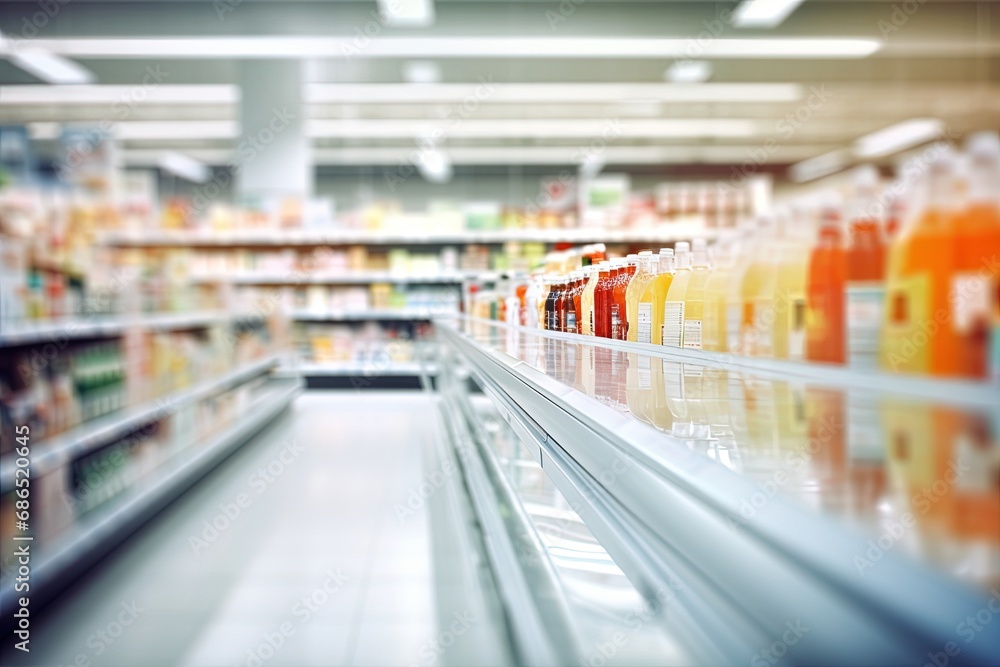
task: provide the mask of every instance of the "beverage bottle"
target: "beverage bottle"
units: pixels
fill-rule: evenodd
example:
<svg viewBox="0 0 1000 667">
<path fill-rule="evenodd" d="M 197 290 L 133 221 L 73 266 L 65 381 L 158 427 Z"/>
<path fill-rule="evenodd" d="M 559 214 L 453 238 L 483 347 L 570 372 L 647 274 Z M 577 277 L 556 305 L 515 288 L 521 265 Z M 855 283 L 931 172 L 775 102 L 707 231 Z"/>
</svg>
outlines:
<svg viewBox="0 0 1000 667">
<path fill-rule="evenodd" d="M 807 236 L 809 217 L 808 211 L 798 207 L 791 210 L 788 217 L 779 218 L 779 246 L 777 250 L 778 261 L 775 298 L 774 357 L 778 359 L 804 360 L 805 356 L 805 322 L 808 261 L 812 245 Z"/>
<path fill-rule="evenodd" d="M 549 277 L 547 281 L 549 288 L 545 304 L 545 329 L 549 331 L 558 331 L 559 327 L 557 303 L 561 295 L 559 289 L 558 278 L 554 277 Z"/>
<path fill-rule="evenodd" d="M 707 244 L 704 238 L 695 238 L 692 243 L 691 264 L 691 272 L 687 288 L 684 294 L 683 315 L 683 347 L 690 349 L 703 349 L 703 324 L 704 320 L 707 282 L 710 272 Z"/>
<path fill-rule="evenodd" d="M 691 265 L 690 244 L 686 242 L 677 242 L 675 246 L 675 255 L 676 269 L 664 302 L 662 332 L 662 345 L 683 348 L 684 301 L 691 275 Z"/>
<path fill-rule="evenodd" d="M 855 171 L 854 192 L 849 211 L 848 244 L 846 252 L 847 269 L 845 295 L 846 343 L 847 362 L 852 367 L 862 369 L 873 369 L 877 367 L 878 342 L 880 333 L 885 290 L 885 249 L 878 196 L 878 172 L 872 166 L 864 166 Z"/>
<path fill-rule="evenodd" d="M 581 294 L 581 302 L 580 325 L 581 333 L 585 335 L 595 335 L 594 328 L 594 318 L 595 292 L 599 278 L 599 273 L 597 265 L 592 265 L 586 268 L 587 274 L 586 282 Z"/>
<path fill-rule="evenodd" d="M 751 263 L 753 244 L 756 234 L 756 228 L 751 218 L 741 218 L 738 228 L 738 233 L 731 253 L 732 261 L 727 274 L 727 283 L 725 287 L 723 329 L 721 333 L 725 338 L 727 351 L 737 354 L 749 354 L 744 345 L 743 326 L 744 308 L 742 287 L 744 277 Z"/>
<path fill-rule="evenodd" d="M 593 326 L 594 335 L 598 337 L 611 338 L 611 315 L 612 285 L 611 263 L 605 260 L 598 264 L 599 278 L 594 293 Z"/>
<path fill-rule="evenodd" d="M 530 284 L 527 277 L 522 273 L 516 276 L 517 282 L 514 295 L 516 297 L 517 317 L 513 319 L 515 323 L 523 326 L 526 324 L 527 312 L 527 292 Z"/>
<path fill-rule="evenodd" d="M 705 285 L 705 299 L 703 325 L 703 349 L 723 352 L 728 351 L 726 318 L 727 292 L 735 262 L 735 242 L 732 238 L 718 242 L 713 246 L 714 260 Z"/>
<path fill-rule="evenodd" d="M 1000 137 L 992 131 L 972 135 L 967 144 L 968 188 L 965 205 L 955 219 L 955 264 L 951 284 L 953 320 L 958 340 L 960 375 L 972 378 L 1000 381 L 1000 235 Z"/>
<path fill-rule="evenodd" d="M 638 261 L 636 273 L 629 282 L 626 291 L 626 302 L 627 340 L 635 342 L 638 338 L 638 304 L 642 293 L 654 276 L 650 269 L 652 254 L 651 250 L 642 250 L 638 255 Z"/>
<path fill-rule="evenodd" d="M 539 297 L 541 293 L 540 276 L 533 276 L 529 281 L 525 296 L 525 306 L 523 312 L 523 325 L 530 328 L 538 328 L 539 324 L 537 316 L 539 301 Z"/>
<path fill-rule="evenodd" d="M 566 305 L 568 288 L 568 276 L 557 278 L 557 294 L 554 304 L 556 323 L 555 331 L 561 332 L 565 332 L 567 321 L 566 317 L 567 313 Z"/>
<path fill-rule="evenodd" d="M 626 316 L 627 306 L 625 297 L 628 284 L 631 278 L 629 260 L 619 260 L 618 270 L 612 291 L 612 338 L 616 340 L 626 340 Z"/>
<path fill-rule="evenodd" d="M 751 248 L 748 267 L 743 277 L 741 289 L 743 314 L 742 321 L 742 343 L 745 354 L 756 356 L 772 357 L 774 350 L 775 295 L 777 271 L 774 248 L 774 219 L 769 216 L 762 216 L 757 219 L 755 241 Z"/>
<path fill-rule="evenodd" d="M 582 313 L 582 294 L 586 283 L 587 273 L 581 270 L 576 273 L 576 280 L 572 291 L 573 309 L 573 324 L 570 333 L 581 333 Z"/>
<path fill-rule="evenodd" d="M 809 361 L 843 364 L 845 360 L 844 329 L 845 325 L 844 310 L 844 288 L 846 280 L 847 266 L 841 226 L 839 203 L 831 199 L 823 203 L 820 214 L 818 237 L 810 256 L 807 277 L 806 355 Z"/>
<path fill-rule="evenodd" d="M 657 265 L 657 272 L 647 285 L 640 297 L 637 309 L 637 320 L 639 324 L 636 341 L 642 343 L 662 344 L 663 311 L 667 293 L 672 282 L 675 270 L 673 249 L 663 248 L 659 253 Z"/>
<path fill-rule="evenodd" d="M 890 250 L 883 326 L 879 346 L 880 367 L 895 372 L 926 373 L 938 376 L 954 376 L 960 372 L 958 338 L 950 318 L 951 310 L 949 301 L 956 254 L 953 227 L 957 202 L 955 158 L 951 152 L 943 152 L 928 165 L 923 187 L 924 203 L 915 207 L 916 215 L 897 237 Z"/>
<path fill-rule="evenodd" d="M 546 275 L 542 275 L 539 280 L 539 290 L 537 300 L 537 324 L 538 328 L 543 329 L 547 328 L 547 322 L 546 309 L 548 302 L 548 296 L 551 286 Z"/>
</svg>

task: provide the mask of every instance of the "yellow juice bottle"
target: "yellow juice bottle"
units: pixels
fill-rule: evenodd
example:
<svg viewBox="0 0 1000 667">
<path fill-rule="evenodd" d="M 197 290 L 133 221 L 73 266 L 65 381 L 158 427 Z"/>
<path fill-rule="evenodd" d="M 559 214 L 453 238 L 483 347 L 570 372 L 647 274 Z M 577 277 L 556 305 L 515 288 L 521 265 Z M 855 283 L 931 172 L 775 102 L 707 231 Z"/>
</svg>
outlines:
<svg viewBox="0 0 1000 667">
<path fill-rule="evenodd" d="M 728 351 L 726 321 L 726 301 L 727 289 L 730 282 L 734 259 L 731 243 L 724 243 L 713 246 L 713 257 L 712 268 L 706 281 L 705 294 L 703 334 L 703 349 L 723 352 Z"/>
<path fill-rule="evenodd" d="M 729 266 L 725 273 L 727 281 L 724 290 L 724 315 L 721 323 L 723 327 L 721 334 L 724 338 L 727 351 L 736 354 L 746 354 L 743 336 L 743 319 L 744 313 L 742 289 L 743 280 L 752 259 L 752 244 L 756 231 L 752 223 L 744 221 L 740 224 L 739 235 L 730 249 L 731 259 Z"/>
<path fill-rule="evenodd" d="M 662 344 L 663 309 L 666 296 L 674 276 L 674 254 L 672 249 L 660 249 L 656 275 L 645 288 L 639 300 L 637 311 L 637 320 L 639 324 L 637 335 L 637 342 L 643 343 Z"/>
<path fill-rule="evenodd" d="M 662 345 L 674 347 L 683 347 L 684 307 L 684 300 L 691 277 L 691 263 L 690 244 L 686 242 L 677 242 L 675 246 L 676 271 L 665 298 L 663 314 L 662 337 Z"/>
<path fill-rule="evenodd" d="M 594 323 L 594 296 L 596 287 L 599 277 L 599 273 L 595 264 L 585 268 L 589 276 L 581 298 L 581 333 L 585 335 L 594 335 L 593 325 Z"/>
<path fill-rule="evenodd" d="M 784 219 L 785 225 L 779 225 L 780 242 L 779 246 L 775 293 L 774 357 L 780 359 L 803 360 L 805 356 L 805 322 L 808 261 L 812 244 L 805 233 L 792 231 L 809 227 L 801 224 L 808 214 L 798 209 L 788 218 Z"/>
<path fill-rule="evenodd" d="M 689 349 L 704 349 L 703 342 L 703 329 L 707 282 L 710 274 L 706 239 L 699 238 L 693 240 L 693 250 L 691 256 L 691 270 L 688 285 L 684 294 L 682 347 Z"/>
<path fill-rule="evenodd" d="M 777 264 L 773 259 L 773 219 L 763 216 L 758 221 L 757 240 L 751 252 L 750 263 L 741 281 L 742 319 L 742 334 L 744 354 L 768 357 L 773 355 L 775 312 L 775 293 L 777 270 Z"/>
<path fill-rule="evenodd" d="M 639 300 L 646 287 L 655 277 L 650 268 L 653 253 L 647 249 L 638 253 L 638 262 L 637 271 L 630 281 L 626 290 L 626 304 L 627 340 L 637 343 L 639 326 L 638 317 L 638 310 Z"/>
</svg>

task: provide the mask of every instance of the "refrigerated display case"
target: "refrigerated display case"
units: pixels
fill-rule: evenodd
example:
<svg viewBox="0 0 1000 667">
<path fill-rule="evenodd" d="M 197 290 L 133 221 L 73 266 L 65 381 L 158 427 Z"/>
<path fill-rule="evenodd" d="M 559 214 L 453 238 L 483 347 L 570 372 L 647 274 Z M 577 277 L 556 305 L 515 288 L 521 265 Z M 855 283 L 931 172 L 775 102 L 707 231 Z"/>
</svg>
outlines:
<svg viewBox="0 0 1000 667">
<path fill-rule="evenodd" d="M 480 520 L 489 542 L 510 540 L 513 554 L 489 553 L 509 609 L 521 609 L 529 592 L 539 615 L 559 621 L 521 630 L 521 614 L 511 633 L 515 654 L 523 657 L 540 644 L 531 630 L 544 634 L 551 664 L 771 664 L 780 658 L 792 664 L 921 664 L 938 655 L 967 664 L 994 664 L 1000 642 L 1000 625 L 990 624 L 1000 582 L 1000 389 L 983 384 L 920 379 L 580 337 L 463 317 L 438 320 L 441 406 L 467 452 L 460 458 L 471 496 L 484 478 L 501 500 L 498 518 Z M 527 585 L 506 572 L 519 569 Z M 489 503 L 471 503 L 486 515 Z"/>
</svg>

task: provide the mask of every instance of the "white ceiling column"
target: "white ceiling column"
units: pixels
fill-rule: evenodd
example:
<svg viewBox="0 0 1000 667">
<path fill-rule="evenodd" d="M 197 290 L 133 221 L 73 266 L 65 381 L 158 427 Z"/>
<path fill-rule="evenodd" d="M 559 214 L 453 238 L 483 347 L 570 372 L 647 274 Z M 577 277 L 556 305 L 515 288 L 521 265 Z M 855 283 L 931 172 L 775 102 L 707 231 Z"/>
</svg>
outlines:
<svg viewBox="0 0 1000 667">
<path fill-rule="evenodd" d="M 240 110 L 240 140 L 234 152 L 233 164 L 239 197 L 245 202 L 262 198 L 293 196 L 307 198 L 313 193 L 313 164 L 311 143 L 306 133 L 306 112 L 303 100 L 303 64 L 298 59 L 281 60 L 246 60 L 239 63 L 241 95 Z"/>
</svg>

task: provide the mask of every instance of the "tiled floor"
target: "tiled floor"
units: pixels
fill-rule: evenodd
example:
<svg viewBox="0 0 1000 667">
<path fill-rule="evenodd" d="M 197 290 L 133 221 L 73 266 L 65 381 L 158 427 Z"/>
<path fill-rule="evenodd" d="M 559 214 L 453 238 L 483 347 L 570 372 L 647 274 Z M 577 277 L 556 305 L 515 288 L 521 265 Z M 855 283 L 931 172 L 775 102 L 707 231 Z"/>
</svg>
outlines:
<svg viewBox="0 0 1000 667">
<path fill-rule="evenodd" d="M 91 665 L 224 667 L 431 665 L 437 663 L 434 585 L 428 516 L 425 506 L 402 518 L 398 510 L 424 479 L 421 439 L 441 437 L 430 396 L 418 393 L 308 392 L 297 400 L 291 410 L 173 506 L 37 620 L 30 655 L 4 653 L 3 665 L 70 665 L 83 654 Z M 139 612 L 120 633 L 117 623 L 123 605 L 134 601 Z"/>
</svg>

